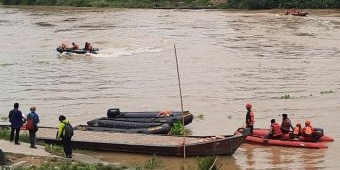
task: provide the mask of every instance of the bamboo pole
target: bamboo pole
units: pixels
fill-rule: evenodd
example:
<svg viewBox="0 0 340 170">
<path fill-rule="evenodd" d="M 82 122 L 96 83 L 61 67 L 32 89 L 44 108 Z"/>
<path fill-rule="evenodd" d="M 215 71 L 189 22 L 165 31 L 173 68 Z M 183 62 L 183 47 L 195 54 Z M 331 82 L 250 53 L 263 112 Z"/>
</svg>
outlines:
<svg viewBox="0 0 340 170">
<path fill-rule="evenodd" d="M 185 140 L 186 134 L 184 124 L 184 117 L 183 104 L 182 95 L 181 86 L 180 77 L 179 68 L 177 54 L 176 49 L 176 45 L 174 45 L 174 49 L 176 61 L 177 72 L 178 80 L 179 90 L 180 94 L 181 106 L 182 118 L 183 116 L 182 120 L 182 124 L 184 129 L 183 136 L 183 155 L 185 161 L 186 155 Z"/>
</svg>

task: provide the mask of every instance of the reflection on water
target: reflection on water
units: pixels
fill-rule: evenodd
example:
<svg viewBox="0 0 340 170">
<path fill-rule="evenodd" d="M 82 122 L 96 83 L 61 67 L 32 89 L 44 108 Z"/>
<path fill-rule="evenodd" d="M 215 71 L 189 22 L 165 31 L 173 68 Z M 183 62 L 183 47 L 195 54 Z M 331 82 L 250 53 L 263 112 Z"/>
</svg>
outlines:
<svg viewBox="0 0 340 170">
<path fill-rule="evenodd" d="M 335 137 L 335 142 L 329 145 L 329 149 L 320 150 L 274 147 L 266 147 L 245 144 L 231 157 L 221 157 L 221 164 L 230 169 L 311 169 L 340 167 L 340 163 L 337 159 L 340 155 L 338 113 L 340 92 L 340 47 L 340 15 L 339 11 L 311 10 L 308 17 L 285 16 L 283 10 L 257 11 L 191 10 L 114 9 L 57 7 L 8 7 L 0 6 L 0 48 L 0 81 L 0 116 L 6 117 L 14 102 L 19 102 L 21 111 L 28 113 L 30 105 L 36 105 L 42 126 L 57 126 L 59 114 L 64 114 L 74 125 L 85 124 L 89 120 L 105 116 L 108 108 L 118 108 L 124 111 L 180 110 L 180 104 L 177 75 L 173 45 L 176 44 L 181 78 L 184 108 L 196 115 L 204 114 L 204 120 L 196 121 L 186 127 L 195 135 L 209 135 L 232 134 L 245 120 L 244 104 L 251 101 L 255 110 L 256 127 L 267 127 L 269 120 L 273 118 L 280 119 L 281 113 L 287 113 L 294 124 L 310 118 L 313 125 L 324 128 L 325 134 Z M 88 56 L 59 56 L 55 49 L 63 42 L 69 44 L 73 41 L 80 44 L 90 42 L 101 50 L 99 54 Z M 334 92 L 325 94 L 320 92 L 330 90 Z M 290 99 L 281 99 L 286 95 L 290 95 Z"/>
</svg>

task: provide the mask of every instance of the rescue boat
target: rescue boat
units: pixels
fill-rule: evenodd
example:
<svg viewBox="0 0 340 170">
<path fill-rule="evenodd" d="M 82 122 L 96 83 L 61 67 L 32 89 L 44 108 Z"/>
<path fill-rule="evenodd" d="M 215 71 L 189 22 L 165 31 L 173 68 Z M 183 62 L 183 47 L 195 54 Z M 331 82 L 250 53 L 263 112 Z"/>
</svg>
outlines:
<svg viewBox="0 0 340 170">
<path fill-rule="evenodd" d="M 60 53 L 66 52 L 71 53 L 80 54 L 84 54 L 88 53 L 97 54 L 99 50 L 98 48 L 93 48 L 92 50 L 80 49 L 75 50 L 71 48 L 63 48 L 60 46 L 55 49 Z"/>
<path fill-rule="evenodd" d="M 304 141 L 303 137 L 294 140 L 290 139 L 288 135 L 284 135 L 281 140 L 273 139 L 265 139 L 264 136 L 268 133 L 269 129 L 253 129 L 253 133 L 245 138 L 247 143 L 263 145 L 276 146 L 292 147 L 309 148 L 319 149 L 323 148 L 327 148 L 329 147 L 322 142 L 330 142 L 335 140 L 333 138 L 329 136 L 325 136 L 325 135 L 320 138 L 318 142 L 310 142 Z M 235 133 L 235 134 L 239 134 L 243 132 L 244 128 L 239 128 Z M 315 128 L 321 133 L 322 128 Z"/>
</svg>

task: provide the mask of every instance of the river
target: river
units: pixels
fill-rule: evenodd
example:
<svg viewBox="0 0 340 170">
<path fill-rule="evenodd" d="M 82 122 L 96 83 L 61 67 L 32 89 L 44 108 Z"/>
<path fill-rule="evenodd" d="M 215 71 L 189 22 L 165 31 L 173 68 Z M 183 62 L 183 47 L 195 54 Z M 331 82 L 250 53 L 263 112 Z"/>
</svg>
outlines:
<svg viewBox="0 0 340 170">
<path fill-rule="evenodd" d="M 326 134 L 335 138 L 335 142 L 328 143 L 329 148 L 319 150 L 295 148 L 271 147 L 243 144 L 232 157 L 219 157 L 223 169 L 333 169 L 340 166 L 339 160 L 340 154 L 340 115 L 340 10 L 311 10 L 308 17 L 284 16 L 284 10 L 252 11 L 200 10 L 113 9 L 109 8 L 38 7 L 24 6 L 0 6 L 0 92 L 0 117 L 6 117 L 14 102 L 19 102 L 21 111 L 28 113 L 30 106 L 36 105 L 42 126 L 57 126 L 59 114 L 64 114 L 74 125 L 85 124 L 89 120 L 105 116 L 108 108 L 119 108 L 123 111 L 181 110 L 181 103 L 178 85 L 174 47 L 176 45 L 181 81 L 184 110 L 188 110 L 196 116 L 203 115 L 203 120 L 195 119 L 187 128 L 195 135 L 231 134 L 244 123 L 245 115 L 245 102 L 253 103 L 255 115 L 255 127 L 268 128 L 272 117 L 281 122 L 281 113 L 287 113 L 294 124 L 309 119 L 313 126 L 323 128 Z M 59 55 L 55 49 L 62 43 L 70 44 L 74 41 L 82 46 L 86 41 L 91 42 L 94 47 L 100 48 L 100 53 L 96 55 L 76 56 Z M 101 153 L 107 159 L 121 162 L 150 159 L 150 156 L 114 153 Z M 182 159 L 161 157 L 171 169 L 175 169 Z"/>
</svg>

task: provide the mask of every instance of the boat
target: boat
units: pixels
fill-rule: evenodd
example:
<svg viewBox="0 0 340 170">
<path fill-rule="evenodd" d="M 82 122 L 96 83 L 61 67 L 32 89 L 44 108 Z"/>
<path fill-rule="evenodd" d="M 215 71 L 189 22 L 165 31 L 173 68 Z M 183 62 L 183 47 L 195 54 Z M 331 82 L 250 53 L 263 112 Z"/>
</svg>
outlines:
<svg viewBox="0 0 340 170">
<path fill-rule="evenodd" d="M 281 140 L 275 139 L 265 139 L 264 137 L 268 132 L 270 130 L 266 129 L 253 129 L 253 134 L 250 135 L 246 137 L 246 141 L 247 143 L 263 145 L 276 146 L 293 147 L 310 148 L 319 149 L 324 148 L 328 148 L 328 146 L 321 142 L 320 141 L 316 142 L 310 142 L 304 141 L 300 138 L 296 140 L 291 140 L 288 135 L 285 135 Z M 240 128 L 234 133 L 237 134 L 242 133 L 243 129 L 244 128 Z M 324 141 L 331 141 L 332 137 L 328 137 L 323 140 Z"/>
<path fill-rule="evenodd" d="M 287 10 L 286 14 L 284 15 L 302 16 L 307 16 L 308 14 L 308 12 L 300 10 L 292 9 L 291 10 Z"/>
<path fill-rule="evenodd" d="M 90 126 L 116 127 L 123 128 L 130 128 L 144 126 L 155 126 L 155 124 L 163 123 L 167 123 L 171 126 L 176 122 L 181 121 L 179 122 L 184 122 L 184 125 L 190 124 L 193 119 L 193 115 L 188 111 L 181 112 L 177 111 L 156 111 L 134 112 L 120 112 L 119 108 L 114 108 L 112 109 L 108 109 L 107 113 L 107 117 L 98 118 L 93 120 L 88 121 L 87 124 Z"/>
<path fill-rule="evenodd" d="M 73 148 L 83 149 L 98 150 L 120 152 L 139 153 L 146 154 L 176 156 L 202 156 L 225 155 L 232 155 L 244 141 L 249 132 L 245 132 L 241 134 L 234 135 L 212 136 L 190 136 L 184 137 L 180 136 L 160 135 L 133 133 L 124 133 L 96 132 L 92 131 L 75 129 L 74 132 L 71 143 Z M 58 128 L 50 127 L 39 127 L 39 131 L 37 133 L 37 140 L 49 144 L 61 144 L 60 140 L 55 139 L 55 133 Z"/>
<path fill-rule="evenodd" d="M 98 53 L 99 49 L 97 48 L 93 48 L 93 50 L 79 49 L 75 50 L 71 48 L 63 48 L 60 46 L 55 49 L 60 53 L 66 52 L 68 53 L 83 54 L 89 53 L 96 54 Z"/>
<path fill-rule="evenodd" d="M 321 128 L 314 128 L 316 132 L 320 133 L 321 134 L 322 134 L 318 141 L 319 142 L 330 142 L 335 141 L 333 140 L 335 139 L 330 136 L 324 135 L 323 129 Z M 269 129 L 254 128 L 253 130 L 253 134 L 251 135 L 258 136 L 264 137 L 269 131 Z M 299 139 L 300 141 L 304 141 L 304 137 L 300 136 Z M 289 136 L 287 135 L 283 137 L 286 140 L 290 139 L 289 138 Z"/>
<path fill-rule="evenodd" d="M 162 123 L 154 126 L 145 127 L 131 128 L 121 128 L 103 127 L 96 126 L 80 125 L 76 126 L 75 129 L 85 130 L 92 131 L 105 132 L 109 132 L 114 133 L 112 132 L 129 133 L 135 133 L 154 134 L 167 134 L 170 132 L 171 128 L 171 126 L 170 125 L 166 123 Z"/>
</svg>

